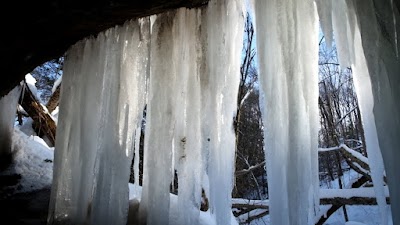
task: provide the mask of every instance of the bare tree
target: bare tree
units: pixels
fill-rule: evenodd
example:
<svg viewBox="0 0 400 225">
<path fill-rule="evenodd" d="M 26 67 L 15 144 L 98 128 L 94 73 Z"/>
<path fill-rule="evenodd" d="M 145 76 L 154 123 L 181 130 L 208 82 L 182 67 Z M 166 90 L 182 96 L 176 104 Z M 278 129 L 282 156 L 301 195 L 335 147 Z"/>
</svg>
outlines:
<svg viewBox="0 0 400 225">
<path fill-rule="evenodd" d="M 235 187 L 233 193 L 233 197 L 244 197 L 247 195 L 253 195 L 260 200 L 263 195 L 267 195 L 267 183 L 265 177 L 264 163 L 265 165 L 263 146 L 263 140 L 262 123 L 259 102 L 259 94 L 257 86 L 257 82 L 258 78 L 257 71 L 255 64 L 255 58 L 256 54 L 255 49 L 254 28 L 250 16 L 247 14 L 245 25 L 242 61 L 240 71 L 240 80 L 237 101 L 237 110 L 235 119 L 236 149 L 236 166 Z"/>
</svg>

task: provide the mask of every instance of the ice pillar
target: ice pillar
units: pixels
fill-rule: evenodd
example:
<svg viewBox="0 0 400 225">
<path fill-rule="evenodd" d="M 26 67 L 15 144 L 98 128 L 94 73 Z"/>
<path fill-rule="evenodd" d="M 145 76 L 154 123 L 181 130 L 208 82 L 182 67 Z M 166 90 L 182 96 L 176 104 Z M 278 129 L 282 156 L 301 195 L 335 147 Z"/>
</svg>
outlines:
<svg viewBox="0 0 400 225">
<path fill-rule="evenodd" d="M 12 151 L 12 138 L 15 118 L 18 101 L 20 95 L 21 87 L 17 86 L 6 95 L 0 99 L 0 157 L 1 161 L 5 160 L 6 161 L 10 159 Z"/>
<path fill-rule="evenodd" d="M 318 18 L 314 1 L 278 0 L 255 1 L 257 44 L 260 74 L 261 100 L 265 138 L 265 145 L 269 190 L 271 223 L 275 224 L 308 225 L 314 224 L 314 214 L 318 204 L 318 182 L 317 149 L 318 107 L 317 103 L 318 95 Z"/>
<path fill-rule="evenodd" d="M 179 182 L 178 205 L 180 218 L 176 220 L 180 224 L 198 224 L 201 191 L 203 187 L 209 195 L 210 209 L 218 224 L 229 224 L 231 219 L 231 196 L 234 167 L 235 137 L 233 131 L 233 123 L 239 79 L 240 57 L 242 42 L 243 18 L 243 4 L 240 0 L 230 1 L 210 1 L 208 7 L 203 9 L 182 9 L 157 15 L 152 28 L 150 63 L 151 69 L 145 143 L 144 181 L 141 208 L 142 223 L 153 224 L 166 224 L 169 219 L 169 195 L 174 169 L 177 169 Z M 203 185 L 203 176 L 209 180 L 210 185 Z"/>
<path fill-rule="evenodd" d="M 207 10 L 207 58 L 206 62 L 208 74 L 204 77 L 202 82 L 206 82 L 202 88 L 203 101 L 207 101 L 207 105 L 204 109 L 205 120 L 203 122 L 208 125 L 209 136 L 204 137 L 204 142 L 208 142 L 204 148 L 206 152 L 208 147 L 209 158 L 206 164 L 209 181 L 210 205 L 211 212 L 215 215 L 217 224 L 230 224 L 231 207 L 231 195 L 233 184 L 235 152 L 235 137 L 234 133 L 233 120 L 235 116 L 237 95 L 240 73 L 240 56 L 242 48 L 243 38 L 243 23 L 244 19 L 243 6 L 243 2 L 239 0 L 222 0 L 218 1 L 210 1 Z"/>
<path fill-rule="evenodd" d="M 390 195 L 393 224 L 400 225 L 400 165 L 398 161 L 400 158 L 400 107 L 400 62 L 398 54 L 399 50 L 398 40 L 399 38 L 397 33 L 400 29 L 399 21 L 400 21 L 398 4 L 393 1 L 387 0 L 376 1 L 371 0 L 366 2 L 356 1 L 356 9 L 357 9 L 363 50 L 364 52 L 372 87 L 373 105 L 369 110 L 373 110 L 374 117 L 370 118 L 374 121 L 385 168 Z M 369 148 L 367 140 L 367 150 Z"/>
<path fill-rule="evenodd" d="M 141 219 L 141 224 L 146 224 L 157 225 L 168 224 L 169 219 L 170 191 L 170 186 L 172 171 L 172 148 L 174 109 L 174 97 L 172 94 L 176 83 L 175 64 L 179 62 L 174 61 L 173 52 L 177 46 L 174 46 L 173 31 L 174 12 L 157 15 L 152 28 L 151 41 L 150 62 L 149 101 L 147 107 L 144 146 L 143 181 L 143 190 L 140 208 Z"/>
<path fill-rule="evenodd" d="M 148 68 L 148 55 L 149 23 L 148 18 L 129 22 L 124 27 L 116 27 L 99 34 L 98 37 L 80 41 L 69 49 L 65 62 L 60 107 L 60 113 L 56 140 L 53 182 L 49 213 L 49 224 L 126 224 L 128 208 L 128 188 L 134 131 L 140 123 L 141 113 L 143 109 L 146 90 L 145 85 Z"/>
<path fill-rule="evenodd" d="M 366 141 L 366 146 L 370 163 L 371 173 L 378 204 L 380 207 L 382 224 L 388 224 L 386 201 L 383 188 L 384 184 L 383 177 L 386 171 L 387 178 L 391 201 L 393 224 L 400 224 L 400 187 L 399 183 L 400 177 L 400 167 L 396 160 L 400 158 L 398 147 L 400 143 L 398 137 L 400 133 L 400 106 L 398 99 L 400 95 L 399 86 L 400 63 L 398 56 L 398 39 L 397 32 L 400 28 L 398 23 L 399 15 L 397 6 L 391 0 L 377 1 L 373 0 L 365 1 L 350 1 L 340 0 L 327 4 L 320 0 L 319 14 L 324 21 L 323 26 L 327 36 L 333 35 L 329 31 L 333 31 L 338 49 L 338 55 L 341 66 L 351 66 L 353 70 L 355 85 L 364 126 Z M 325 28 L 332 25 L 333 29 Z M 330 25 L 327 21 L 333 21 Z"/>
</svg>

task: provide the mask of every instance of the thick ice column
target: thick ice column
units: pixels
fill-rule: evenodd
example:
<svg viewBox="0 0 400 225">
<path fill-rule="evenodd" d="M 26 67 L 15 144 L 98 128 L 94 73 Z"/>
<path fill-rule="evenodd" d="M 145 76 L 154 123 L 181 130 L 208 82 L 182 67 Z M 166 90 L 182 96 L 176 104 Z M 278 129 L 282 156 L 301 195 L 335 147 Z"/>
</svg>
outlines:
<svg viewBox="0 0 400 225">
<path fill-rule="evenodd" d="M 65 61 L 61 97 L 54 166 L 53 181 L 49 213 L 49 224 L 126 224 L 128 208 L 128 188 L 134 131 L 140 122 L 140 118 L 144 105 L 145 86 L 147 72 L 149 27 L 149 20 L 143 20 L 129 22 L 122 27 L 116 27 L 98 35 L 96 39 L 83 40 L 75 45 L 69 50 Z"/>
<path fill-rule="evenodd" d="M 322 6 L 322 1 L 318 1 L 320 14 L 325 14 L 322 18 L 330 17 L 327 12 L 331 11 L 333 30 L 338 48 L 338 55 L 341 66 L 351 66 L 353 70 L 355 85 L 362 117 L 366 140 L 366 144 L 374 187 L 381 215 L 381 224 L 388 224 L 386 200 L 384 193 L 384 187 L 383 177 L 386 171 L 391 198 L 393 220 L 394 224 L 399 223 L 400 197 L 398 181 L 400 178 L 399 167 L 395 159 L 399 157 L 398 150 L 398 136 L 400 132 L 400 108 L 395 101 L 400 94 L 397 87 L 400 83 L 398 76 L 400 69 L 400 65 L 397 55 L 397 31 L 399 27 L 396 22 L 399 16 L 398 11 L 395 12 L 391 1 L 351 1 L 339 0 Z M 330 26 L 326 22 L 323 26 Z M 328 31 L 332 29 L 323 29 Z"/>
<path fill-rule="evenodd" d="M 374 101 L 371 85 L 370 72 L 366 61 L 365 54 L 362 44 L 361 36 L 359 26 L 359 19 L 357 13 L 358 9 L 354 8 L 353 2 L 347 2 L 344 0 L 339 0 L 332 3 L 332 10 L 334 34 L 337 39 L 337 45 L 339 50 L 338 54 L 340 63 L 345 66 L 350 65 L 353 70 L 355 87 L 357 94 L 360 109 L 365 133 L 366 145 L 371 171 L 371 175 L 375 191 L 378 204 L 380 206 L 381 220 L 381 224 L 388 224 L 386 200 L 384 192 L 384 184 L 383 180 L 384 174 L 384 170 L 383 161 L 379 144 L 377 131 L 373 113 Z M 373 20 L 369 22 L 371 31 L 377 35 L 377 27 Z M 372 13 L 369 19 L 374 18 Z M 369 4 L 364 2 L 363 4 Z"/>
<path fill-rule="evenodd" d="M 400 225 L 400 164 L 398 161 L 400 158 L 400 100 L 400 61 L 397 55 L 399 51 L 397 32 L 400 30 L 400 19 L 398 10 L 392 1 L 386 0 L 375 1 L 360 2 L 356 1 L 356 7 L 358 15 L 363 49 L 368 69 L 371 82 L 373 97 L 373 111 L 379 144 L 384 161 L 385 168 L 390 195 L 393 224 Z M 367 151 L 369 148 L 367 141 Z"/>
<path fill-rule="evenodd" d="M 201 107 L 200 78 L 203 74 L 200 73 L 200 68 L 203 57 L 202 51 L 203 43 L 201 40 L 200 27 L 202 19 L 201 15 L 202 9 L 178 9 L 174 21 L 174 47 L 174 60 L 178 62 L 176 66 L 176 84 L 174 92 L 175 106 L 174 144 L 175 154 L 175 165 L 177 169 L 179 183 L 178 198 L 178 203 L 179 217 L 177 223 L 183 225 L 188 224 L 197 225 L 199 221 L 201 196 L 201 179 L 203 172 L 201 140 Z"/>
<path fill-rule="evenodd" d="M 150 64 L 149 98 L 147 107 L 145 139 L 144 146 L 143 189 L 140 210 L 140 214 L 145 217 L 141 218 L 141 224 L 156 225 L 167 225 L 169 220 L 170 190 L 170 185 L 172 174 L 172 141 L 173 141 L 175 96 L 173 94 L 176 80 L 175 67 L 179 62 L 174 60 L 174 48 L 179 47 L 174 45 L 173 32 L 173 23 L 175 12 L 170 12 L 158 15 L 152 27 L 151 39 Z"/>
<path fill-rule="evenodd" d="M 209 158 L 207 163 L 210 193 L 209 199 L 211 212 L 216 218 L 216 224 L 230 224 L 231 210 L 231 194 L 233 185 L 235 146 L 235 139 L 233 123 L 234 114 L 236 111 L 236 105 L 237 95 L 240 73 L 240 56 L 242 48 L 244 12 L 243 11 L 243 2 L 239 0 L 221 0 L 219 1 L 210 1 L 208 5 L 206 16 L 207 46 L 206 45 L 207 57 L 206 61 L 208 73 L 201 76 L 207 76 L 202 78 L 202 101 L 208 101 L 207 106 L 204 110 L 205 117 L 203 122 L 209 125 L 208 137 L 204 137 L 209 144 L 204 145 L 206 151 L 208 147 Z"/>
<path fill-rule="evenodd" d="M 318 79 L 317 75 L 318 69 L 318 19 L 315 6 L 313 1 L 301 1 L 291 0 L 287 1 L 273 0 L 255 2 L 257 44 L 260 72 L 260 85 L 262 93 L 261 101 L 263 118 L 265 129 L 265 146 L 269 187 L 271 224 L 285 224 L 298 225 L 314 224 L 315 205 L 318 201 L 316 179 L 318 175 L 317 156 L 318 100 Z"/>
<path fill-rule="evenodd" d="M 0 99 L 0 160 L 9 160 L 12 152 L 12 138 L 17 105 L 21 90 L 21 86 L 17 86 L 6 95 Z"/>
</svg>

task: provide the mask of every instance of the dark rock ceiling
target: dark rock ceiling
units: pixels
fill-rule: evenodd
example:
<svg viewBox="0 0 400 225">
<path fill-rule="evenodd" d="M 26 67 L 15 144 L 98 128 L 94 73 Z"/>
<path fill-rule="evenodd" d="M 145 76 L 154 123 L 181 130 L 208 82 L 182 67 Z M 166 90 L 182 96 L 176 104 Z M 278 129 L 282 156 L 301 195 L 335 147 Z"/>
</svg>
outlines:
<svg viewBox="0 0 400 225">
<path fill-rule="evenodd" d="M 14 0 L 3 4 L 1 16 L 2 27 L 1 38 L 2 42 L 1 65 L 0 97 L 6 94 L 24 78 L 24 75 L 45 62 L 63 55 L 69 46 L 84 38 L 98 33 L 111 27 L 121 24 L 130 19 L 146 16 L 181 7 L 198 7 L 207 4 L 207 0 L 92 0 Z"/>
</svg>

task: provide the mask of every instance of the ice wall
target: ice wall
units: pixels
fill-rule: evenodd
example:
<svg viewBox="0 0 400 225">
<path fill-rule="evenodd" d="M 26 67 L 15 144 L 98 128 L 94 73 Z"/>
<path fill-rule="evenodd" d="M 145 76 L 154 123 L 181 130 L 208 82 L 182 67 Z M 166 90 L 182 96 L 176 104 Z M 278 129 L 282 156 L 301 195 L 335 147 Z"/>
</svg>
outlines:
<svg viewBox="0 0 400 225">
<path fill-rule="evenodd" d="M 233 184 L 235 137 L 233 131 L 233 122 L 239 77 L 243 22 L 243 7 L 241 1 L 211 1 L 206 9 L 182 9 L 158 15 L 155 19 L 152 30 L 150 60 L 151 70 L 145 142 L 144 182 L 142 200 L 140 208 L 142 219 L 141 223 L 154 224 L 166 224 L 166 220 L 173 224 L 198 224 L 202 187 L 209 194 L 210 208 L 217 224 L 229 224 L 231 219 L 231 193 Z M 170 185 L 173 180 L 174 169 L 177 171 L 179 183 L 178 196 L 179 218 L 169 218 L 169 199 Z M 203 180 L 209 181 L 210 185 L 204 185 Z"/>
<path fill-rule="evenodd" d="M 298 225 L 314 224 L 315 211 L 319 203 L 318 192 L 317 139 L 318 117 L 318 107 L 317 103 L 318 95 L 318 18 L 316 8 L 313 1 L 294 1 L 267 0 L 255 2 L 257 46 L 260 74 L 260 85 L 262 93 L 261 103 L 263 110 L 263 123 L 265 127 L 265 144 L 270 202 L 271 206 L 270 210 L 271 224 L 285 224 Z"/>
<path fill-rule="evenodd" d="M 386 173 L 390 192 L 393 223 L 400 224 L 400 187 L 399 183 L 400 177 L 400 165 L 396 162 L 400 157 L 398 147 L 400 143 L 398 139 L 400 132 L 400 107 L 396 98 L 400 93 L 398 87 L 400 83 L 399 75 L 400 69 L 400 63 L 398 58 L 397 31 L 399 27 L 397 23 L 399 15 L 397 7 L 390 1 L 350 1 L 338 0 L 328 4 L 321 0 L 317 2 L 322 10 L 319 10 L 320 15 L 325 32 L 332 30 L 337 43 L 339 60 L 342 66 L 350 66 L 353 70 L 356 91 L 362 116 L 366 139 L 366 144 L 375 191 L 381 214 L 381 224 L 388 224 L 387 215 L 387 208 L 384 193 L 384 187 L 383 177 Z M 325 35 L 332 36 L 331 32 Z"/>
<path fill-rule="evenodd" d="M 141 113 L 144 107 L 148 66 L 149 24 L 148 18 L 129 22 L 123 26 L 114 28 L 99 34 L 97 38 L 92 38 L 79 42 L 70 49 L 65 60 L 57 135 L 51 198 L 48 222 L 54 224 L 126 224 L 128 208 L 128 187 L 127 183 L 129 179 L 134 131 L 140 124 Z"/>
<path fill-rule="evenodd" d="M 208 195 L 211 212 L 217 224 L 231 224 L 231 194 L 233 183 L 235 143 L 233 124 L 238 87 L 244 16 L 242 2 L 238 0 L 213 0 L 207 7 L 199 9 L 179 9 L 137 21 L 130 22 L 121 27 L 111 29 L 93 38 L 79 42 L 69 50 L 65 61 L 57 136 L 54 175 L 49 217 L 49 223 L 88 224 L 125 224 L 128 202 L 127 193 L 130 164 L 134 150 L 134 181 L 138 183 L 138 166 L 141 113 L 147 103 L 144 149 L 143 186 L 138 218 L 139 224 L 159 225 L 172 224 L 198 224 L 202 187 Z M 179 178 L 178 205 L 179 214 L 170 214 L 170 187 L 175 169 Z M 170 215 L 179 215 L 175 219 Z"/>
<path fill-rule="evenodd" d="M 0 158 L 6 161 L 12 152 L 12 136 L 14 127 L 14 123 L 16 114 L 16 109 L 21 90 L 21 86 L 17 86 L 6 95 L 0 99 L 0 144 L 1 142 L 0 149 Z"/>
</svg>

